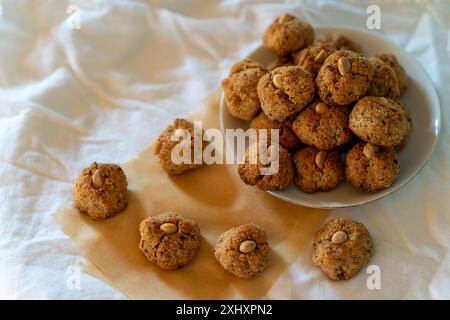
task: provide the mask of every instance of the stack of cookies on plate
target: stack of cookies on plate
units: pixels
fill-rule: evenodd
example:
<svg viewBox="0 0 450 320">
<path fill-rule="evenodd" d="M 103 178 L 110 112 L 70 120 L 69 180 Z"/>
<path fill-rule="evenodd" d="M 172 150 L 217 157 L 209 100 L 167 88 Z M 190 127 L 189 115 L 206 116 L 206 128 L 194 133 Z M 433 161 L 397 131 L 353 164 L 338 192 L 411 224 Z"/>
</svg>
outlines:
<svg viewBox="0 0 450 320">
<path fill-rule="evenodd" d="M 391 186 L 399 175 L 400 169 L 398 153 L 406 144 L 412 128 L 407 108 L 398 99 L 405 93 L 407 86 L 407 75 L 395 56 L 390 54 L 380 54 L 369 58 L 363 55 L 361 47 L 345 36 L 337 33 L 324 33 L 315 39 L 312 25 L 289 14 L 284 14 L 273 21 L 263 35 L 264 46 L 274 52 L 278 57 L 266 66 L 248 59 L 238 62 L 232 67 L 229 75 L 222 83 L 227 110 L 235 117 L 250 122 L 250 127 L 256 129 L 279 129 L 279 171 L 272 175 L 260 175 L 260 169 L 266 165 L 250 162 L 247 152 L 245 162 L 239 166 L 238 173 L 244 182 L 264 190 L 280 190 L 288 187 L 293 180 L 302 192 L 330 191 L 345 180 L 363 191 L 376 191 Z M 276 149 L 269 145 L 268 155 Z"/>
</svg>

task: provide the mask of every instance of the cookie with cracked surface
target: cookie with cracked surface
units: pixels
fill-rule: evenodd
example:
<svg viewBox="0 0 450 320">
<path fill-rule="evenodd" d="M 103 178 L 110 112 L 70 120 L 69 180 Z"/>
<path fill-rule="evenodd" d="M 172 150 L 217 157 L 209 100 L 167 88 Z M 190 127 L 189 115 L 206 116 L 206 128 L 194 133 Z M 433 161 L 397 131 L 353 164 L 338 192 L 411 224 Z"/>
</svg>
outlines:
<svg viewBox="0 0 450 320">
<path fill-rule="evenodd" d="M 303 109 L 306 105 L 310 103 L 314 97 L 315 88 L 314 87 L 314 79 L 311 73 L 307 71 L 303 68 L 298 66 L 289 66 L 287 67 L 280 67 L 275 69 L 261 77 L 257 87 L 262 109 L 267 116 L 272 120 L 283 121 L 295 113 Z"/>
<path fill-rule="evenodd" d="M 257 84 L 260 78 L 266 73 L 266 69 L 261 65 L 250 60 L 245 59 L 233 65 L 233 66 L 228 77 L 222 81 L 222 86 L 224 93 L 224 97 L 228 110 L 232 116 L 244 120 L 251 120 L 260 112 L 260 103 L 257 91 Z"/>
<path fill-rule="evenodd" d="M 355 52 L 346 50 L 340 50 L 329 55 L 320 69 L 316 79 L 316 87 L 321 100 L 330 105 L 348 105 L 358 100 L 364 96 L 368 90 L 373 77 L 372 67 L 367 58 Z"/>
<path fill-rule="evenodd" d="M 194 126 L 192 122 L 184 119 L 176 119 L 173 124 L 168 126 L 160 135 L 157 141 L 155 149 L 155 154 L 158 155 L 161 165 L 166 172 L 171 175 L 179 175 L 191 170 L 194 170 L 204 165 L 203 161 L 200 163 L 195 163 L 194 152 Z M 186 148 L 191 148 L 191 157 L 190 161 L 186 161 L 178 164 L 172 161 L 172 149 L 177 148 L 179 152 L 175 151 L 175 153 L 179 155 L 182 161 L 183 157 L 183 144 L 187 144 Z M 202 149 L 206 147 L 207 142 L 203 141 Z M 172 141 L 173 138 L 176 141 Z"/>
<path fill-rule="evenodd" d="M 387 147 L 393 147 L 401 143 L 410 130 L 410 124 L 405 111 L 396 101 L 382 97 L 377 97 L 367 96 L 357 102 L 350 114 L 349 121 L 349 127 L 362 141 L 370 142 L 376 145 Z"/>
<path fill-rule="evenodd" d="M 264 112 L 262 112 L 255 118 L 254 118 L 250 124 L 250 128 L 257 130 L 258 135 L 260 129 L 266 129 L 268 141 L 270 141 L 271 137 L 271 129 L 279 130 L 279 144 L 283 147 L 290 152 L 297 149 L 302 145 L 299 139 L 292 129 L 292 120 L 289 119 L 283 122 L 272 120 L 267 117 Z"/>
<path fill-rule="evenodd" d="M 370 192 L 388 188 L 394 183 L 400 172 L 400 167 L 397 154 L 394 148 L 386 148 L 377 146 L 370 143 L 358 143 L 350 150 L 346 156 L 345 167 L 346 180 L 359 189 Z"/>
<path fill-rule="evenodd" d="M 294 16 L 286 13 L 276 18 L 263 34 L 263 43 L 265 47 L 275 52 L 279 56 L 284 56 L 297 51 L 312 44 L 314 36 L 314 32 L 312 26 L 305 21 L 301 20 Z"/>
<path fill-rule="evenodd" d="M 200 244 L 200 230 L 195 221 L 183 217 L 174 212 L 170 212 L 144 219 L 140 224 L 139 228 L 141 237 L 139 248 L 142 254 L 150 261 L 157 264 L 161 268 L 165 270 L 174 270 L 187 265 L 194 259 Z"/>
<path fill-rule="evenodd" d="M 368 231 L 364 225 L 355 221 L 341 218 L 331 220 L 320 230 L 315 234 L 314 239 L 312 253 L 312 261 L 315 266 L 319 267 L 324 274 L 332 280 L 348 280 L 357 274 L 368 262 L 373 253 L 373 241 Z"/>
<path fill-rule="evenodd" d="M 300 190 L 309 193 L 313 193 L 319 191 L 329 191 L 336 187 L 345 178 L 344 171 L 344 166 L 340 159 L 339 153 L 335 150 L 327 151 L 321 151 L 313 147 L 309 146 L 299 151 L 293 156 L 295 183 Z"/>
<path fill-rule="evenodd" d="M 336 49 L 333 44 L 329 43 L 317 43 L 300 51 L 293 55 L 293 61 L 295 65 L 301 66 L 313 74 L 316 75 L 320 69 L 327 57 L 332 53 L 336 51 Z"/>
<path fill-rule="evenodd" d="M 287 188 L 293 180 L 293 169 L 290 155 L 288 151 L 281 146 L 270 145 L 267 149 L 265 161 L 261 161 L 262 156 L 259 153 L 258 143 L 255 143 L 246 150 L 244 163 L 238 166 L 238 174 L 243 182 L 249 185 L 256 186 L 262 190 L 281 190 Z M 252 157 L 252 154 L 255 154 L 256 158 Z M 278 156 L 277 158 L 276 153 L 278 148 Z M 256 150 L 256 152 L 249 152 L 252 150 Z M 267 162 L 267 164 L 263 164 L 263 162 Z"/>
<path fill-rule="evenodd" d="M 262 228 L 254 224 L 245 224 L 233 228 L 227 231 L 220 236 L 217 242 L 214 253 L 216 259 L 225 270 L 234 275 L 241 278 L 251 278 L 265 270 L 269 263 L 269 247 L 265 232 Z"/>
<path fill-rule="evenodd" d="M 128 202 L 127 187 L 128 185 L 126 176 L 120 166 L 114 164 L 100 163 L 95 162 L 90 166 L 83 170 L 77 179 L 73 191 L 73 205 L 78 211 L 88 214 L 93 220 L 103 220 L 124 210 Z"/>
<path fill-rule="evenodd" d="M 353 41 L 347 37 L 339 33 L 335 32 L 325 32 L 320 35 L 317 39 L 315 43 L 325 43 L 332 44 L 336 49 L 337 50 L 348 50 L 353 51 L 359 53 L 363 53 L 363 51 L 361 47 Z"/>
<path fill-rule="evenodd" d="M 400 95 L 402 95 L 406 92 L 407 88 L 408 81 L 408 77 L 405 70 L 404 69 L 400 64 L 397 59 L 395 55 L 386 53 L 381 53 L 383 54 L 378 54 L 374 56 L 380 59 L 389 65 L 395 72 L 397 76 L 398 86 L 399 84 Z"/>
<path fill-rule="evenodd" d="M 373 78 L 368 91 L 366 95 L 373 96 L 384 97 L 392 99 L 396 99 L 400 96 L 400 92 L 396 72 L 388 64 L 384 62 L 380 59 L 376 57 L 369 58 L 374 74 Z"/>
<path fill-rule="evenodd" d="M 297 116 L 293 123 L 293 129 L 301 141 L 306 144 L 313 146 L 320 150 L 329 150 L 341 145 L 349 141 L 353 135 L 348 126 L 349 116 L 350 112 L 347 106 L 328 106 L 320 101 L 315 101 Z"/>
</svg>

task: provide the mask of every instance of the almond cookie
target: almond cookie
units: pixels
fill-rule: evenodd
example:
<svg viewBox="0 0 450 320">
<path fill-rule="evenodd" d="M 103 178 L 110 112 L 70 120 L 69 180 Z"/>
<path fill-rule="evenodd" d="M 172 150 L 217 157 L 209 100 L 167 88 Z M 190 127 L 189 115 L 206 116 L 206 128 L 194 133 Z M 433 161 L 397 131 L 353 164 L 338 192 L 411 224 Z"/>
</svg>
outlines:
<svg viewBox="0 0 450 320">
<path fill-rule="evenodd" d="M 161 268 L 167 270 L 174 270 L 187 265 L 193 260 L 200 245 L 200 230 L 197 224 L 193 220 L 187 219 L 173 212 L 169 212 L 144 219 L 140 224 L 140 231 L 141 239 L 139 244 L 139 248 L 143 255 L 150 261 L 157 264 Z"/>
<path fill-rule="evenodd" d="M 404 69 L 399 63 L 395 55 L 391 54 L 383 53 L 385 54 L 378 54 L 374 56 L 380 59 L 386 63 L 396 72 L 398 84 L 399 85 L 400 95 L 403 95 L 406 91 L 407 89 L 408 77 Z"/>
<path fill-rule="evenodd" d="M 270 71 L 271 71 L 276 68 L 284 66 L 292 66 L 297 64 L 295 62 L 294 64 L 294 59 L 290 56 L 281 56 L 283 57 L 278 57 L 274 60 L 268 64 L 266 65 L 266 69 Z"/>
<path fill-rule="evenodd" d="M 260 112 L 260 103 L 257 91 L 257 84 L 260 78 L 266 73 L 266 69 L 261 65 L 246 59 L 235 64 L 232 68 L 228 77 L 222 81 L 222 87 L 224 91 L 224 96 L 227 107 L 230 114 L 237 118 L 244 120 L 251 120 Z"/>
<path fill-rule="evenodd" d="M 243 278 L 251 278 L 265 270 L 269 263 L 269 247 L 264 230 L 260 227 L 254 224 L 245 224 L 233 228 L 227 231 L 220 236 L 217 242 L 214 253 L 216 259 L 225 270 L 238 277 Z"/>
<path fill-rule="evenodd" d="M 201 158 L 195 161 L 194 152 L 194 126 L 192 122 L 184 119 L 176 119 L 173 124 L 169 126 L 162 132 L 157 141 L 155 149 L 155 154 L 159 156 L 160 162 L 161 165 L 166 172 L 171 175 L 177 175 L 182 174 L 190 170 L 196 169 L 204 165 Z M 190 149 L 190 159 L 183 160 L 183 144 L 185 144 L 186 148 Z M 175 162 L 172 160 L 172 151 L 175 147 L 179 148 L 180 152 L 174 152 L 181 157 Z M 206 147 L 207 143 L 203 141 L 202 149 Z M 182 163 L 175 163 L 179 160 Z"/>
<path fill-rule="evenodd" d="M 271 138 L 271 129 L 279 130 L 279 144 L 283 147 L 290 152 L 297 149 L 302 145 L 299 139 L 292 129 L 292 120 L 289 119 L 283 122 L 272 120 L 267 117 L 264 112 L 262 112 L 255 118 L 254 118 L 250 124 L 250 128 L 256 129 L 258 133 L 260 129 L 267 129 L 267 138 L 269 142 Z"/>
<path fill-rule="evenodd" d="M 314 79 L 311 73 L 307 71 L 303 68 L 298 66 L 290 66 L 286 67 L 280 67 L 273 70 L 269 73 L 261 77 L 257 87 L 262 109 L 267 116 L 272 120 L 283 121 L 295 113 L 303 109 L 306 105 L 310 103 L 314 97 Z"/>
<path fill-rule="evenodd" d="M 275 19 L 265 32 L 263 36 L 263 42 L 265 47 L 275 52 L 279 56 L 284 56 L 297 51 L 312 44 L 314 36 L 314 32 L 312 27 L 309 23 L 305 22 L 290 14 L 283 14 Z"/>
<path fill-rule="evenodd" d="M 328 106 L 324 103 L 320 101 L 316 101 L 309 106 L 297 116 L 293 123 L 293 130 L 304 144 L 315 146 L 318 150 L 330 150 L 349 141 L 352 137 L 352 133 L 348 127 L 349 115 L 349 108 L 342 106 Z"/>
<path fill-rule="evenodd" d="M 412 120 L 410 116 L 409 111 L 405 104 L 402 102 L 398 100 L 396 101 L 405 113 L 408 123 L 405 136 L 401 142 L 397 145 L 395 147 L 396 151 L 399 151 L 405 148 L 409 141 L 411 135 L 412 129 Z"/>
<path fill-rule="evenodd" d="M 267 149 L 265 160 L 273 159 L 273 162 L 265 161 L 270 163 L 265 164 L 261 161 L 261 157 L 259 153 L 259 148 L 256 142 L 252 147 L 247 148 L 245 156 L 245 163 L 238 165 L 238 174 L 243 182 L 249 185 L 255 185 L 262 190 L 279 190 L 287 188 L 293 180 L 293 169 L 289 152 L 280 146 L 270 145 Z M 256 148 L 256 162 L 252 157 L 251 148 Z M 269 168 L 275 169 L 275 172 L 264 172 L 263 169 L 270 171 Z M 273 152 L 277 151 L 278 148 L 278 158 L 275 154 L 272 156 Z"/>
<path fill-rule="evenodd" d="M 400 167 L 396 151 L 392 148 L 379 147 L 376 145 L 369 143 L 358 143 L 352 148 L 346 156 L 346 164 L 345 171 L 347 180 L 353 185 L 360 189 L 368 192 L 382 189 L 390 187 L 399 175 L 400 171 Z"/>
<path fill-rule="evenodd" d="M 81 212 L 86 213 L 94 220 L 103 220 L 111 216 L 124 210 L 128 203 L 127 192 L 127 179 L 123 171 L 119 166 L 114 164 L 98 163 L 94 162 L 91 166 L 83 170 L 77 179 L 73 191 L 73 206 Z"/>
<path fill-rule="evenodd" d="M 313 193 L 317 191 L 328 191 L 337 186 L 340 182 L 344 180 L 344 166 L 340 159 L 338 152 L 333 150 L 329 151 L 320 151 L 313 147 L 306 147 L 295 154 L 293 158 L 295 177 L 295 182 L 298 188 L 303 191 L 309 193 Z"/>
<path fill-rule="evenodd" d="M 367 95 L 372 96 L 384 97 L 392 99 L 396 99 L 400 96 L 400 92 L 398 84 L 396 72 L 389 65 L 385 63 L 380 59 L 375 57 L 369 59 L 370 64 L 371 63 L 374 74 L 372 81 L 368 90 Z"/>
<path fill-rule="evenodd" d="M 341 50 L 333 53 L 326 59 L 319 71 L 316 81 L 318 93 L 322 101 L 330 105 L 347 105 L 362 98 L 366 94 L 373 77 L 373 73 L 370 62 L 363 55 L 347 50 Z"/>
<path fill-rule="evenodd" d="M 368 231 L 363 224 L 350 220 L 339 218 L 341 219 L 334 219 L 325 224 L 325 226 L 315 234 L 312 252 L 312 260 L 313 264 L 321 269 L 324 274 L 332 280 L 348 280 L 357 274 L 368 262 L 373 252 L 373 241 Z"/>
<path fill-rule="evenodd" d="M 410 130 L 410 124 L 404 109 L 398 103 L 393 100 L 382 97 L 377 97 L 367 96 L 360 100 L 354 107 L 350 114 L 349 123 L 349 127 L 362 141 L 370 142 L 376 145 L 387 147 L 393 147 L 401 143 Z"/>
<path fill-rule="evenodd" d="M 316 41 L 316 43 L 325 43 L 332 44 L 336 49 L 337 50 L 348 50 L 353 51 L 359 53 L 363 53 L 363 51 L 361 47 L 347 37 L 341 34 L 334 32 L 325 32 L 320 35 Z"/>
<path fill-rule="evenodd" d="M 336 51 L 336 49 L 333 44 L 329 43 L 318 43 L 314 45 L 306 48 L 296 53 L 293 57 L 293 61 L 295 65 L 301 66 L 313 74 L 316 75 L 320 69 L 327 57 L 332 53 Z"/>
</svg>

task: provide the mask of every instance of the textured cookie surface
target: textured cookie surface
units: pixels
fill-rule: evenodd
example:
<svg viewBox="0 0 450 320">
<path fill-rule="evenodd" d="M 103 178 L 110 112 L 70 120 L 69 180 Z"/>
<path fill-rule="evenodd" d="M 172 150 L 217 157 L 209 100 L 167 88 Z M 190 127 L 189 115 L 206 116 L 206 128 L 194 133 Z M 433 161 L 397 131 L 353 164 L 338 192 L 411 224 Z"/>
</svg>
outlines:
<svg viewBox="0 0 450 320">
<path fill-rule="evenodd" d="M 73 204 L 75 208 L 84 213 L 87 213 L 93 220 L 102 220 L 124 210 L 128 203 L 127 192 L 127 180 L 125 175 L 120 166 L 114 164 L 98 163 L 93 163 L 91 166 L 83 170 L 77 179 L 73 191 Z"/>
<path fill-rule="evenodd" d="M 317 191 L 328 191 L 337 186 L 340 182 L 344 180 L 344 166 L 340 159 L 338 152 L 334 151 L 322 151 L 325 155 L 321 160 L 317 159 L 320 151 L 313 147 L 306 147 L 295 154 L 293 158 L 295 177 L 295 183 L 300 190 L 309 193 L 313 193 Z M 317 161 L 322 161 L 324 164 L 317 163 Z"/>
<path fill-rule="evenodd" d="M 214 253 L 216 259 L 225 270 L 238 277 L 243 278 L 251 278 L 265 270 L 269 263 L 269 247 L 265 232 L 262 228 L 254 224 L 245 224 L 231 229 L 222 234 L 219 238 L 216 245 Z M 240 248 L 243 242 L 247 241 L 253 242 L 254 249 L 249 252 L 242 252 Z"/>
<path fill-rule="evenodd" d="M 261 103 L 262 111 L 272 120 L 283 121 L 295 113 L 303 109 L 306 105 L 310 103 L 314 97 L 315 88 L 314 87 L 314 79 L 311 73 L 307 71 L 303 68 L 298 66 L 290 66 L 286 67 L 278 67 L 270 73 L 263 75 L 258 83 L 258 93 Z"/>
<path fill-rule="evenodd" d="M 394 69 L 380 59 L 375 57 L 369 59 L 370 64 L 371 63 L 374 74 L 371 84 L 367 93 L 367 95 L 372 96 L 384 97 L 392 99 L 396 99 L 400 96 L 400 92 L 396 73 Z"/>
<path fill-rule="evenodd" d="M 232 68 L 228 77 L 222 81 L 222 87 L 224 91 L 224 96 L 228 110 L 234 117 L 244 120 L 251 120 L 257 115 L 260 110 L 260 103 L 257 91 L 257 84 L 262 75 L 266 74 L 266 69 L 261 65 L 246 59 L 235 64 Z"/>
<path fill-rule="evenodd" d="M 373 71 L 368 59 L 361 55 L 352 51 L 344 50 L 340 50 L 329 55 L 320 69 L 316 81 L 318 93 L 322 101 L 330 105 L 347 105 L 358 100 L 364 96 L 368 90 L 373 77 Z M 347 70 L 343 74 L 341 70 Z"/>
<path fill-rule="evenodd" d="M 277 17 L 267 29 L 264 33 L 263 38 L 263 42 L 265 47 L 275 52 L 279 56 L 284 56 L 297 51 L 312 44 L 314 35 L 314 31 L 310 24 L 295 17 L 295 16 L 288 14 L 284 14 L 284 15 Z"/>
<path fill-rule="evenodd" d="M 380 146 L 389 147 L 393 147 L 401 143 L 410 130 L 410 123 L 408 120 L 408 116 L 403 107 L 393 100 L 382 97 L 378 97 L 366 96 L 356 104 L 350 114 L 349 121 L 349 127 L 360 139 Z"/>
<path fill-rule="evenodd" d="M 196 163 L 194 149 L 194 126 L 192 122 L 184 119 L 176 119 L 173 124 L 169 126 L 162 132 L 157 141 L 155 149 L 155 154 L 159 156 L 160 163 L 164 170 L 171 175 L 177 175 L 182 174 L 190 170 L 196 169 L 204 165 L 203 164 L 202 158 L 198 159 L 200 163 Z M 187 143 L 190 150 L 190 160 L 187 156 L 184 160 L 183 153 L 183 149 L 184 149 L 180 143 Z M 172 159 L 172 152 L 175 147 L 178 148 L 173 152 L 178 156 L 179 164 Z M 206 147 L 207 143 L 203 141 L 202 148 Z M 177 135 L 177 129 L 183 129 L 178 133 L 182 136 Z M 176 140 L 172 142 L 172 136 Z M 189 136 L 184 136 L 187 132 Z"/>
<path fill-rule="evenodd" d="M 313 74 L 316 75 L 320 69 L 327 57 L 336 50 L 333 44 L 327 43 L 318 43 L 304 49 L 303 49 L 295 54 L 293 60 L 294 64 L 301 66 Z"/>
<path fill-rule="evenodd" d="M 292 129 L 292 121 L 288 120 L 281 122 L 274 120 L 269 119 L 263 111 L 250 123 L 250 127 L 254 129 L 259 133 L 261 129 L 267 129 L 267 137 L 270 142 L 271 136 L 271 130 L 273 129 L 278 130 L 279 134 L 279 144 L 287 150 L 292 151 L 297 149 L 302 145 L 299 139 Z"/>
<path fill-rule="evenodd" d="M 358 53 L 362 53 L 362 48 L 357 44 L 349 38 L 339 33 L 333 32 L 326 32 L 324 33 L 323 33 L 317 38 L 316 43 L 323 43 L 332 44 L 336 49 L 337 50 L 348 50 L 353 51 Z"/>
<path fill-rule="evenodd" d="M 272 158 L 272 151 L 274 146 L 272 145 L 267 148 L 265 165 L 260 159 L 264 157 L 259 154 L 258 142 L 246 149 L 245 162 L 238 166 L 238 174 L 243 182 L 249 185 L 254 185 L 263 190 L 281 190 L 287 188 L 293 180 L 293 169 L 290 155 L 288 151 L 281 146 L 278 147 L 278 158 L 275 154 Z M 252 157 L 251 149 L 256 150 L 255 157 Z M 262 169 L 270 170 L 267 174 L 263 174 Z M 273 162 L 268 163 L 271 158 Z"/>
<path fill-rule="evenodd" d="M 321 150 L 330 150 L 349 141 L 352 137 L 352 133 L 348 127 L 349 117 L 349 109 L 344 106 L 333 106 L 331 107 L 325 106 L 323 111 L 316 111 L 316 106 L 321 103 L 317 101 L 309 106 L 297 116 L 293 123 L 293 129 L 294 131 L 302 142 L 308 145 L 312 145 Z"/>
<path fill-rule="evenodd" d="M 391 54 L 383 53 L 385 54 L 379 54 L 374 56 L 380 59 L 386 63 L 396 72 L 398 84 L 399 85 L 400 95 L 402 95 L 406 92 L 407 88 L 408 81 L 408 77 L 404 69 L 400 64 L 397 59 L 395 55 Z"/>
<path fill-rule="evenodd" d="M 141 239 L 139 244 L 139 248 L 143 255 L 150 261 L 155 263 L 161 268 L 167 270 L 175 270 L 188 264 L 193 260 L 200 245 L 200 230 L 197 224 L 193 220 L 187 219 L 173 212 L 171 213 L 165 213 L 157 216 L 145 218 L 140 225 L 140 231 Z"/>
<path fill-rule="evenodd" d="M 400 167 L 396 151 L 392 148 L 379 148 L 369 159 L 364 153 L 365 143 L 358 143 L 350 150 L 346 156 L 345 171 L 347 180 L 353 185 L 362 190 L 369 192 L 387 188 L 393 184 L 400 172 Z"/>
<path fill-rule="evenodd" d="M 312 253 L 312 260 L 314 265 L 319 267 L 326 276 L 333 280 L 346 280 L 351 278 L 358 273 L 359 270 L 367 264 L 373 252 L 373 241 L 367 229 L 360 223 L 354 221 L 340 218 L 342 219 L 334 219 L 330 221 L 320 230 L 315 234 Z"/>
</svg>

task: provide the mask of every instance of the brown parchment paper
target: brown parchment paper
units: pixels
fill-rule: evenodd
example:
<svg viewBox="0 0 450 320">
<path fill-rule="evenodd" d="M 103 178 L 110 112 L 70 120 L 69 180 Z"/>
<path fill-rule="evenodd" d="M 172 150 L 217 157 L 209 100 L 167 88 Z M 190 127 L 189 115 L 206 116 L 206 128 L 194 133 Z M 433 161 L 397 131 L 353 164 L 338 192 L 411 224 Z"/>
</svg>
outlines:
<svg viewBox="0 0 450 320">
<path fill-rule="evenodd" d="M 131 299 L 247 299 L 263 298 L 286 268 L 301 255 L 309 254 L 313 233 L 321 227 L 328 214 L 326 210 L 305 208 L 284 202 L 256 188 L 245 185 L 238 176 L 236 165 L 211 165 L 181 176 L 170 177 L 161 168 L 151 146 L 136 158 L 121 165 L 128 178 L 129 186 L 129 205 L 125 211 L 105 221 L 97 222 L 73 209 L 62 209 L 54 215 L 63 230 L 80 248 L 88 261 L 85 271 L 107 283 Z M 164 271 L 148 261 L 139 253 L 139 222 L 146 217 L 159 214 L 166 211 L 175 211 L 194 220 L 199 224 L 202 236 L 200 248 L 196 257 L 190 265 L 175 271 Z M 213 252 L 215 243 L 220 234 L 234 226 L 251 222 L 258 224 L 266 230 L 271 250 L 271 264 L 265 272 L 250 280 L 236 278 L 223 270 L 214 258 Z M 207 98 L 203 111 L 191 116 L 190 120 L 202 120 L 205 128 L 219 128 L 219 92 Z M 283 290 L 278 290 L 275 298 L 284 299 Z"/>
</svg>

